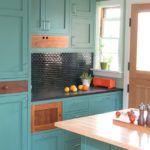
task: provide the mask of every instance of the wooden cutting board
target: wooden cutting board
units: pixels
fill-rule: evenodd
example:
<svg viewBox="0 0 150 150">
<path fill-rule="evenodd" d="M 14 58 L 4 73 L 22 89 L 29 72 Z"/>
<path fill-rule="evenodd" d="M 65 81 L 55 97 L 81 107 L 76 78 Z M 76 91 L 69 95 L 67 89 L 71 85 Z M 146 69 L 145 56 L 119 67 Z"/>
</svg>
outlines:
<svg viewBox="0 0 150 150">
<path fill-rule="evenodd" d="M 121 113 L 120 117 L 116 118 L 113 119 L 113 124 L 118 125 L 122 127 L 128 128 L 131 129 L 137 130 L 141 132 L 143 132 L 150 133 L 150 127 L 146 127 L 146 126 L 147 125 L 143 126 L 138 125 L 137 121 L 138 119 L 139 113 L 138 109 L 133 109 L 132 107 L 132 110 L 133 110 L 136 116 L 136 119 L 134 123 L 130 123 L 127 113 L 127 112 L 131 110 L 131 109 L 127 109 L 119 112 L 121 112 Z M 147 112 L 145 111 L 144 115 L 145 113 L 145 117 L 146 119 Z"/>
</svg>

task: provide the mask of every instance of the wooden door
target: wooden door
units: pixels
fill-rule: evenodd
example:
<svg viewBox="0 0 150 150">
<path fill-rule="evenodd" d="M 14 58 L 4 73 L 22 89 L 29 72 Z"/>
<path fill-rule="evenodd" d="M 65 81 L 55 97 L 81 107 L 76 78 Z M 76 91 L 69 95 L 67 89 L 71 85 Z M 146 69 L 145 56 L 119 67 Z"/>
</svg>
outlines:
<svg viewBox="0 0 150 150">
<path fill-rule="evenodd" d="M 134 4 L 133 6 L 132 4 L 131 21 L 131 30 L 130 59 L 129 84 L 129 107 L 137 107 L 142 101 L 145 105 L 146 104 L 150 102 L 150 58 L 149 60 L 150 54 L 150 41 L 149 37 L 150 33 L 150 4 Z"/>
<path fill-rule="evenodd" d="M 62 119 L 62 102 L 52 102 L 54 103 L 42 104 L 36 105 L 32 105 L 32 132 L 35 132 L 45 130 L 51 129 L 55 128 L 54 123 L 58 121 L 61 121 Z"/>
</svg>

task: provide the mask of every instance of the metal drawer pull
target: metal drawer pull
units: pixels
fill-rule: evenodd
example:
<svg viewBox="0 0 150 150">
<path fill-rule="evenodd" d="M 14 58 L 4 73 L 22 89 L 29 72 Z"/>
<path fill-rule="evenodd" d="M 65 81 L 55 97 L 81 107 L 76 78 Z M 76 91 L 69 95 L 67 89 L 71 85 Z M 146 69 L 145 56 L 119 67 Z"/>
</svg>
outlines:
<svg viewBox="0 0 150 150">
<path fill-rule="evenodd" d="M 77 118 L 81 117 L 81 115 L 77 115 L 77 116 L 74 117 Z"/>
</svg>

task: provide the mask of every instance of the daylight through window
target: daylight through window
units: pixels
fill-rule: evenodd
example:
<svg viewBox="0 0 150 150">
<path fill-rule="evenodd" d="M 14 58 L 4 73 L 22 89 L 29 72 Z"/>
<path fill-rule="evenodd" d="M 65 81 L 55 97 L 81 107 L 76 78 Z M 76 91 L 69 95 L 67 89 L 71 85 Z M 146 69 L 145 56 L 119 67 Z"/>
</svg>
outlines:
<svg viewBox="0 0 150 150">
<path fill-rule="evenodd" d="M 119 49 L 120 31 L 120 18 L 121 14 L 120 7 L 110 7 L 106 8 L 100 8 L 100 44 L 100 58 L 101 62 L 108 62 L 108 69 L 112 71 L 119 71 Z"/>
</svg>

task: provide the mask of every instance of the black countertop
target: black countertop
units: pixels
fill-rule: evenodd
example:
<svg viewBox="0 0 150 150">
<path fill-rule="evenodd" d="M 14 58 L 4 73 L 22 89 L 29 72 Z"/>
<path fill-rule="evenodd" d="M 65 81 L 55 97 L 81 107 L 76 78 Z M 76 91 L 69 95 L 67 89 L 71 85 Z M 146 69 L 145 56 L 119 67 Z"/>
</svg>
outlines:
<svg viewBox="0 0 150 150">
<path fill-rule="evenodd" d="M 71 93 L 65 93 L 63 89 L 56 89 L 50 90 L 52 89 L 48 90 L 50 89 L 40 89 L 40 91 L 35 91 L 31 93 L 33 93 L 32 96 L 32 102 L 46 100 L 51 100 L 53 99 L 64 98 L 78 96 L 90 95 L 93 94 L 104 93 L 118 91 L 122 91 L 122 89 L 116 88 L 111 89 L 99 87 L 90 87 L 88 91 L 79 91 L 75 93 L 69 92 Z"/>
</svg>

